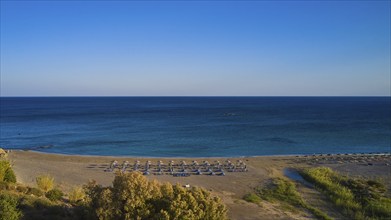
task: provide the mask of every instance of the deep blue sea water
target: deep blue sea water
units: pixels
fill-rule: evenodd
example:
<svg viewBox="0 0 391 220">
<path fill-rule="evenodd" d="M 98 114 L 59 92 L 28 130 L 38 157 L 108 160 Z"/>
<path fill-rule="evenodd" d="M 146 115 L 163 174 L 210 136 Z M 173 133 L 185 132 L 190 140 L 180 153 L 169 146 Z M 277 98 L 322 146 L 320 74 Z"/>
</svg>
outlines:
<svg viewBox="0 0 391 220">
<path fill-rule="evenodd" d="M 0 99 L 0 147 L 16 149 L 32 149 L 53 153 L 92 155 L 125 155 L 158 157 L 163 156 L 186 157 L 216 156 L 223 157 L 239 156 L 334 153 L 390 152 L 391 136 L 391 97 L 385 97 L 61 97 L 19 98 L 4 97 Z"/>
</svg>

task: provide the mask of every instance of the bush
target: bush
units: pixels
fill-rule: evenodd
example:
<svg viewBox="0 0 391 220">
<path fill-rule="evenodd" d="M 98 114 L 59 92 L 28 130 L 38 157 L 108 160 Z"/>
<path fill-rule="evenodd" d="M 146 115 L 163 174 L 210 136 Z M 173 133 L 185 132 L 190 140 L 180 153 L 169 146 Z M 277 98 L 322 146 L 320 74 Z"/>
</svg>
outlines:
<svg viewBox="0 0 391 220">
<path fill-rule="evenodd" d="M 35 209 L 47 209 L 47 208 L 52 206 L 53 205 L 50 200 L 49 200 L 45 198 L 38 198 L 34 200 L 33 203 Z"/>
<path fill-rule="evenodd" d="M 36 199 L 35 197 L 25 195 L 21 197 L 20 202 L 20 208 L 23 210 L 34 208 L 34 203 Z"/>
<path fill-rule="evenodd" d="M 4 179 L 5 183 L 6 182 L 16 183 L 16 177 L 12 169 L 8 169 L 5 174 Z"/>
<path fill-rule="evenodd" d="M 27 194 L 32 195 L 39 197 L 43 196 L 44 194 L 45 193 L 41 190 L 37 188 L 32 188 L 34 187 L 30 188 L 29 188 L 27 192 Z"/>
<path fill-rule="evenodd" d="M 4 177 L 7 170 L 10 166 L 9 162 L 5 160 L 0 160 L 0 182 L 3 181 L 4 181 Z"/>
<path fill-rule="evenodd" d="M 259 196 L 254 193 L 249 193 L 247 194 L 242 198 L 245 200 L 245 201 L 258 204 L 261 200 L 261 198 Z"/>
<path fill-rule="evenodd" d="M 64 194 L 63 193 L 61 190 L 54 188 L 56 189 L 53 189 L 45 193 L 45 195 L 49 200 L 53 201 L 57 201 L 61 199 Z"/>
<path fill-rule="evenodd" d="M 92 219 L 105 219 L 109 220 L 120 219 L 128 220 L 129 219 L 198 219 L 221 220 L 227 219 L 226 213 L 227 211 L 219 198 L 211 196 L 209 192 L 200 188 L 194 187 L 189 190 L 185 189 L 181 185 L 160 184 L 155 181 L 150 181 L 139 172 L 132 172 L 130 173 L 117 173 L 114 179 L 112 187 L 103 187 L 92 182 L 86 186 L 87 202 Z"/>
<path fill-rule="evenodd" d="M 22 219 L 35 220 L 70 220 L 87 219 L 85 218 L 79 218 L 79 216 L 67 207 L 60 203 L 54 203 L 46 198 L 39 198 L 31 196 L 26 195 L 21 197 L 20 202 L 20 207 L 26 217 Z"/>
<path fill-rule="evenodd" d="M 3 181 L 7 182 L 16 183 L 16 177 L 13 171 L 9 162 L 9 161 L 4 160 L 0 160 L 0 182 Z"/>
<path fill-rule="evenodd" d="M 15 198 L 10 195 L 6 194 L 0 194 L 0 220 L 16 220 L 20 219 L 22 215 L 20 211 L 17 207 L 18 203 L 16 198 Z"/>
<path fill-rule="evenodd" d="M 7 182 L 16 183 L 16 177 L 12 169 L 10 167 L 6 172 L 4 177 L 4 181 Z"/>
<path fill-rule="evenodd" d="M 83 188 L 79 187 L 74 187 L 69 193 L 69 195 L 68 193 L 69 200 L 71 203 L 76 203 L 83 200 L 85 196 L 85 192 L 84 192 Z"/>
<path fill-rule="evenodd" d="M 29 188 L 23 185 L 17 185 L 16 187 L 16 191 L 21 193 L 26 194 L 28 192 Z"/>
<path fill-rule="evenodd" d="M 53 189 L 54 185 L 54 178 L 49 175 L 43 175 L 36 178 L 36 181 L 38 188 L 42 189 L 44 192 L 48 192 L 49 190 Z"/>
<path fill-rule="evenodd" d="M 11 183 L 5 182 L 0 181 L 0 190 L 10 190 L 11 188 Z"/>
</svg>

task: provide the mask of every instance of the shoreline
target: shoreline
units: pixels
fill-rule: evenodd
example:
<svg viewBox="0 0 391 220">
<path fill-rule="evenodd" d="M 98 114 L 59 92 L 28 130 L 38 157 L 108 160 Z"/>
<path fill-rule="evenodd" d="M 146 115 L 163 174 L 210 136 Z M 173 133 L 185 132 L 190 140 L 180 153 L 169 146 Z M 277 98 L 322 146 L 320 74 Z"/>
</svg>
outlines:
<svg viewBox="0 0 391 220">
<path fill-rule="evenodd" d="M 148 156 L 126 155 L 100 155 L 78 154 L 54 153 L 28 149 L 15 149 L 1 148 L 6 151 L 11 152 L 31 152 L 40 154 L 55 155 L 59 156 L 82 157 L 96 157 L 119 158 L 134 158 L 157 159 L 184 159 L 189 158 L 187 159 L 198 158 L 214 158 L 218 159 L 233 158 L 248 158 L 271 157 L 311 157 L 316 156 L 314 157 L 321 156 L 353 156 L 362 155 L 366 156 L 375 155 L 379 156 L 380 155 L 391 155 L 391 152 L 370 152 L 348 153 L 342 153 L 344 152 L 336 153 L 323 153 L 301 154 L 285 154 L 263 155 L 241 156 L 240 155 L 236 156 L 195 156 L 197 157 L 191 156 Z"/>
<path fill-rule="evenodd" d="M 28 150 L 20 149 L 12 149 L 2 148 L 5 150 L 11 152 L 28 152 L 40 154 L 57 156 L 72 157 L 78 157 L 95 158 L 93 157 L 100 158 L 130 158 L 151 159 L 193 159 L 197 158 L 208 159 L 216 159 L 237 158 L 251 158 L 272 157 L 288 157 L 307 156 L 311 156 L 309 155 L 300 154 L 274 155 L 264 155 L 242 156 L 195 156 L 197 157 L 189 156 L 148 156 L 126 155 L 99 155 L 77 154 L 71 154 L 57 153 L 47 152 L 35 150 L 31 150 L 27 149 Z"/>
</svg>

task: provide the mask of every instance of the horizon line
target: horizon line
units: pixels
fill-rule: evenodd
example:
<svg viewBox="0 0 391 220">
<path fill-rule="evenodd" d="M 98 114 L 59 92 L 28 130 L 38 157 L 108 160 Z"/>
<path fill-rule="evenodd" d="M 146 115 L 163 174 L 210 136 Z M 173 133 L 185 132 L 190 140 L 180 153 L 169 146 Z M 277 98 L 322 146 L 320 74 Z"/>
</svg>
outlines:
<svg viewBox="0 0 391 220">
<path fill-rule="evenodd" d="M 76 95 L 72 96 L 63 95 L 65 96 L 60 95 L 48 96 L 4 96 L 0 95 L 0 98 L 94 98 L 105 97 L 110 98 L 110 97 L 114 98 L 119 97 L 117 98 L 124 97 L 122 98 L 129 97 L 141 97 L 139 98 L 146 97 L 144 98 L 153 97 L 159 97 L 163 98 L 178 97 L 178 98 L 183 97 L 183 98 L 190 97 L 199 98 L 206 97 L 204 98 L 213 97 L 267 97 L 391 97 L 391 93 L 390 95 L 265 95 L 267 96 L 259 95 L 203 95 L 199 96 L 195 95 L 186 95 L 182 96 L 178 95 L 169 95 L 165 96 L 165 95 L 161 96 L 157 95 L 156 96 L 152 95 L 134 95 L 136 96 L 128 95 Z"/>
</svg>

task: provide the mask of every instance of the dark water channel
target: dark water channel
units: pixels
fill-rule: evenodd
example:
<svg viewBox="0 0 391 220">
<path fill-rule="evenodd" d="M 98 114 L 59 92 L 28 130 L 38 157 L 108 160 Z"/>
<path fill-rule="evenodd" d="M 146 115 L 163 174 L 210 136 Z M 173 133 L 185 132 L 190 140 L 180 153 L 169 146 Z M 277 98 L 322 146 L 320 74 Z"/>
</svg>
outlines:
<svg viewBox="0 0 391 220">
<path fill-rule="evenodd" d="M 290 168 L 285 168 L 283 171 L 284 175 L 290 179 L 294 181 L 300 182 L 301 183 L 306 186 L 312 188 L 314 187 L 313 184 L 312 184 L 304 179 L 296 169 Z"/>
</svg>

